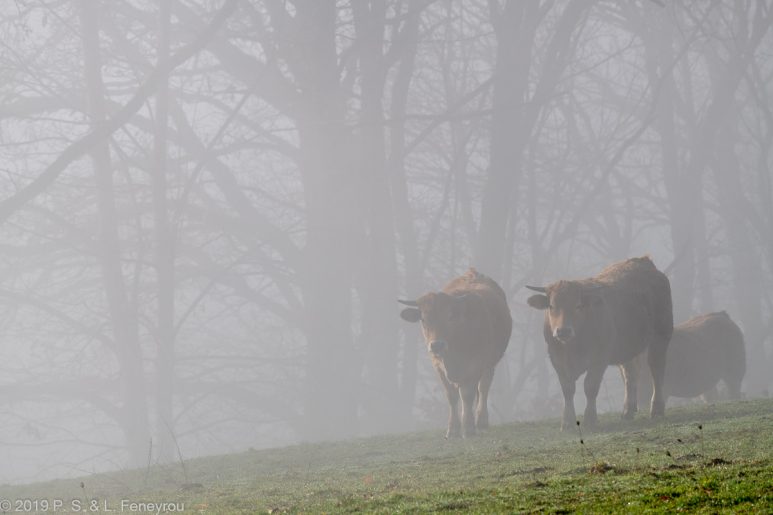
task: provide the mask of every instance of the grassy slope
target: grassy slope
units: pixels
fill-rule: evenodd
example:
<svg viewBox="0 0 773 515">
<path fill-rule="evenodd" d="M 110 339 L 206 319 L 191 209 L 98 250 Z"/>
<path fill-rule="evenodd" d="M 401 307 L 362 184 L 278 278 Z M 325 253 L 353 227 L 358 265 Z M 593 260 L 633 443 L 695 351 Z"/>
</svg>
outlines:
<svg viewBox="0 0 773 515">
<path fill-rule="evenodd" d="M 0 499 L 66 499 L 96 498 L 116 509 L 119 500 L 166 502 L 185 502 L 186 511 L 211 513 L 300 511 L 313 512 L 380 511 L 384 513 L 457 510 L 477 512 L 550 511 L 608 512 L 613 511 L 687 511 L 773 513 L 773 400 L 761 400 L 667 410 L 666 419 L 653 422 L 642 416 L 627 424 L 612 415 L 601 418 L 602 432 L 591 435 L 561 434 L 557 421 L 511 424 L 492 428 L 484 435 L 466 440 L 444 441 L 440 431 L 299 446 L 186 461 L 184 474 L 180 464 L 146 470 L 105 474 L 79 479 L 0 488 Z"/>
</svg>

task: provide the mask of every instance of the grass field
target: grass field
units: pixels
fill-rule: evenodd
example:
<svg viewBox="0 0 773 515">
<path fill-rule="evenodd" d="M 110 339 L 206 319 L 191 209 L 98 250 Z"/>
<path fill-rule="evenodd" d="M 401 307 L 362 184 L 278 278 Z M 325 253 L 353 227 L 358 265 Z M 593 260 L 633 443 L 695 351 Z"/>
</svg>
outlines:
<svg viewBox="0 0 773 515">
<path fill-rule="evenodd" d="M 557 420 L 496 426 L 477 438 L 444 441 L 442 430 L 320 444 L 311 444 L 191 460 L 166 466 L 29 485 L 0 487 L 0 498 L 11 502 L 12 510 L 54 512 L 54 503 L 58 512 L 107 507 L 117 513 L 131 511 L 132 506 L 120 502 L 179 503 L 170 507 L 192 513 L 375 512 L 387 513 L 451 511 L 495 513 L 528 512 L 638 512 L 773 513 L 773 400 L 756 400 L 732 403 L 669 409 L 664 419 L 653 421 L 641 414 L 634 422 L 621 422 L 616 415 L 601 416 L 600 431 L 594 434 L 560 433 Z"/>
</svg>

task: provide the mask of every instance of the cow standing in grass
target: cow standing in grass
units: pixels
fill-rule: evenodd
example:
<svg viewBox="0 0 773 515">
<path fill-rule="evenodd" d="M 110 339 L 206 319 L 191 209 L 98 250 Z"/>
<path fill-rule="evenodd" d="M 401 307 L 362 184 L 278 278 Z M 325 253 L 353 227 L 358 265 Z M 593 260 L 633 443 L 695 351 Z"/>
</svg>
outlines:
<svg viewBox="0 0 773 515">
<path fill-rule="evenodd" d="M 548 353 L 560 382 L 565 402 L 562 421 L 562 430 L 575 424 L 574 394 L 576 380 L 585 372 L 584 388 L 587 401 L 583 423 L 592 429 L 597 423 L 596 400 L 605 369 L 614 363 L 622 367 L 625 385 L 624 418 L 632 418 L 637 410 L 637 379 L 634 358 L 645 350 L 651 371 L 653 390 L 650 413 L 653 417 L 664 413 L 663 382 L 666 353 L 673 329 L 672 297 L 668 278 L 654 266 L 649 256 L 629 259 L 609 266 L 594 277 L 580 280 L 561 280 L 544 287 L 527 287 L 541 293 L 528 298 L 528 305 L 545 311 L 543 334 L 548 346 Z"/>
<path fill-rule="evenodd" d="M 741 385 L 746 369 L 746 359 L 744 339 L 742 331 L 726 312 L 722 311 L 697 316 L 675 327 L 667 353 L 664 381 L 663 386 L 665 402 L 669 396 L 684 398 L 703 396 L 704 401 L 711 402 L 717 398 L 716 385 L 720 380 L 724 381 L 729 399 L 737 399 L 741 397 Z M 648 385 L 639 382 L 639 399 L 651 390 Z M 641 355 L 637 360 L 640 371 L 646 372 L 646 362 Z"/>
<path fill-rule="evenodd" d="M 491 279 L 471 268 L 468 272 L 448 283 L 441 292 L 431 292 L 423 295 L 414 301 L 398 301 L 410 307 L 402 310 L 401 317 L 408 322 L 421 322 L 424 338 L 434 367 L 445 390 L 449 406 L 447 437 L 466 436 L 474 435 L 476 430 L 488 427 L 487 397 L 494 375 L 496 365 L 506 350 L 512 330 L 512 321 L 504 291 Z M 458 409 L 460 396 L 462 401 L 461 424 Z"/>
</svg>

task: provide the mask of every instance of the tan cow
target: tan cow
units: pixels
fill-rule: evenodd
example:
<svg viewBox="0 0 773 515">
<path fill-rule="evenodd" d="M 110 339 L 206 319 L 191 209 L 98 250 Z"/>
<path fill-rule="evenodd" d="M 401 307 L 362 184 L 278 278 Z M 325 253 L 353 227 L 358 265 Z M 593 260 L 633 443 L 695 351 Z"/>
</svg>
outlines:
<svg viewBox="0 0 773 515">
<path fill-rule="evenodd" d="M 411 307 L 402 310 L 401 317 L 408 322 L 421 322 L 424 338 L 434 367 L 445 390 L 449 406 L 449 417 L 446 437 L 467 436 L 474 435 L 476 429 L 488 428 L 487 396 L 493 379 L 496 365 L 506 350 L 511 333 L 512 321 L 504 291 L 491 279 L 471 268 L 467 272 L 448 283 L 441 292 L 426 293 L 414 301 L 398 301 Z M 460 396 L 462 401 L 461 425 L 458 410 L 458 403 Z"/>
<path fill-rule="evenodd" d="M 585 372 L 584 388 L 587 401 L 583 423 L 592 429 L 597 423 L 596 399 L 606 367 L 613 364 L 623 365 L 626 392 L 623 417 L 632 419 L 637 409 L 637 381 L 634 357 L 646 350 L 652 374 L 653 392 L 650 411 L 652 416 L 662 415 L 665 411 L 662 387 L 666 353 L 673 329 L 672 301 L 669 279 L 657 269 L 647 256 L 625 260 L 608 266 L 595 277 L 579 280 L 561 280 L 546 287 L 527 287 L 542 294 L 530 296 L 527 303 L 536 309 L 545 310 L 543 334 L 548 347 L 548 353 L 560 382 L 564 399 L 562 430 L 575 424 L 574 394 L 576 380 Z"/>
<path fill-rule="evenodd" d="M 667 353 L 664 381 L 663 387 L 665 400 L 670 396 L 685 398 L 702 396 L 706 402 L 716 399 L 716 385 L 721 379 L 726 385 L 729 398 L 736 399 L 741 398 L 741 385 L 746 369 L 746 362 L 744 338 L 741 330 L 725 311 L 721 311 L 697 316 L 675 327 Z M 639 382 L 639 399 L 650 390 L 647 385 Z M 641 370 L 646 372 L 647 362 L 641 356 L 637 361 Z"/>
</svg>

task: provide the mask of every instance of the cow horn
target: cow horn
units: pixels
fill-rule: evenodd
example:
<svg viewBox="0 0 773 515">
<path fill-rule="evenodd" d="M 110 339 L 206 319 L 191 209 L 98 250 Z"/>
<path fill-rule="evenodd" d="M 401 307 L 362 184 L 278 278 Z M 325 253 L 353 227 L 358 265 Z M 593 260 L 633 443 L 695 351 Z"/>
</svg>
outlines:
<svg viewBox="0 0 773 515">
<path fill-rule="evenodd" d="M 413 307 L 418 307 L 418 303 L 416 301 L 412 300 L 404 300 L 398 299 L 398 302 L 404 305 L 405 305 Z"/>
<path fill-rule="evenodd" d="M 542 287 L 525 285 L 525 287 L 531 290 L 536 291 L 542 293 L 546 293 L 547 291 L 546 287 Z"/>
</svg>

